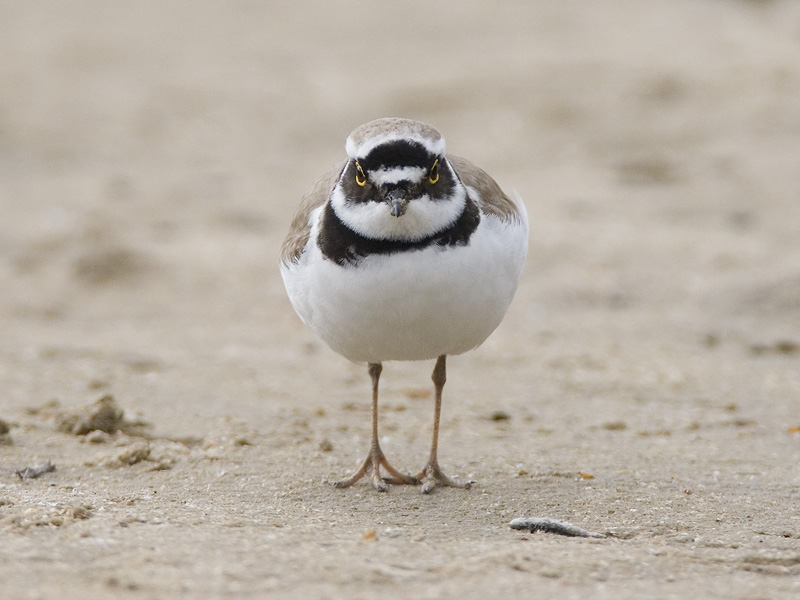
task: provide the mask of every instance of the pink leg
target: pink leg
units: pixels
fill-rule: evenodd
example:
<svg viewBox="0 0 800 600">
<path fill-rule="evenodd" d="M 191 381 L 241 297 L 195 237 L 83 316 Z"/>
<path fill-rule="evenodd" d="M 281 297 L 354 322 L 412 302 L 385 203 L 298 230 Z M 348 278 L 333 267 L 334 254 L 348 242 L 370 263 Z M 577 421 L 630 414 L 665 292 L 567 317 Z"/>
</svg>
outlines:
<svg viewBox="0 0 800 600">
<path fill-rule="evenodd" d="M 442 394 L 443 388 L 446 381 L 446 355 L 442 355 L 438 358 L 432 374 L 432 378 L 435 388 L 435 407 L 433 427 L 433 435 L 429 460 L 425 466 L 415 477 L 422 485 L 421 491 L 426 494 L 431 493 L 436 486 L 442 486 L 469 489 L 473 482 L 457 482 L 444 475 L 438 463 L 438 437 L 440 418 Z"/>
<path fill-rule="evenodd" d="M 378 386 L 382 367 L 382 363 L 370 363 L 368 368 L 372 383 L 372 433 L 369 453 L 359 469 L 350 477 L 335 482 L 333 487 L 340 488 L 350 487 L 367 474 L 370 473 L 373 487 L 378 491 L 384 491 L 388 489 L 387 484 L 419 484 L 419 479 L 401 473 L 392 467 L 381 450 L 378 437 Z M 382 478 L 380 471 L 381 466 L 385 468 L 390 477 Z"/>
</svg>

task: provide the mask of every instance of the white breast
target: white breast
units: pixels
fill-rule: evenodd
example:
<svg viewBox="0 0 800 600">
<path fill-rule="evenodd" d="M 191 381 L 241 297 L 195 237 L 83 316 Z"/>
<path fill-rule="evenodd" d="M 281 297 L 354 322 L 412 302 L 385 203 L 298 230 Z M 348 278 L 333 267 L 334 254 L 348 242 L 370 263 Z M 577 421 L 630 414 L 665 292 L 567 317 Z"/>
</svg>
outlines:
<svg viewBox="0 0 800 600">
<path fill-rule="evenodd" d="M 280 266 L 290 300 L 301 319 L 335 351 L 356 362 L 374 362 L 390 360 L 426 360 L 445 354 L 460 354 L 481 344 L 499 324 L 506 312 L 516 290 L 527 251 L 527 219 L 520 222 L 503 221 L 492 216 L 482 215 L 481 222 L 466 246 L 441 247 L 433 246 L 422 250 L 367 257 L 354 266 L 341 266 L 323 257 L 315 242 L 317 225 L 313 227 L 309 246 L 298 263 Z M 312 222 L 318 223 L 319 213 L 312 215 Z"/>
</svg>

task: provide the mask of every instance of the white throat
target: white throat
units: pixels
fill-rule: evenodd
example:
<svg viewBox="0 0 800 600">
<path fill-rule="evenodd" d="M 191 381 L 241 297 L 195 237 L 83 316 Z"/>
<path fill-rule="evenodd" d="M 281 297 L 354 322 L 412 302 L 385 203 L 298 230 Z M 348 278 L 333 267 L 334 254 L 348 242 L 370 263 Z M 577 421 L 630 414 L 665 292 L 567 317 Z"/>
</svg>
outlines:
<svg viewBox="0 0 800 600">
<path fill-rule="evenodd" d="M 466 190 L 462 185 L 456 185 L 452 195 L 445 199 L 433 200 L 426 194 L 409 201 L 405 213 L 399 217 L 392 216 L 388 203 L 372 201 L 357 203 L 347 201 L 340 182 L 334 189 L 330 199 L 331 205 L 336 215 L 348 228 L 369 239 L 416 242 L 424 239 L 444 230 L 456 222 L 463 212 L 466 205 Z"/>
</svg>

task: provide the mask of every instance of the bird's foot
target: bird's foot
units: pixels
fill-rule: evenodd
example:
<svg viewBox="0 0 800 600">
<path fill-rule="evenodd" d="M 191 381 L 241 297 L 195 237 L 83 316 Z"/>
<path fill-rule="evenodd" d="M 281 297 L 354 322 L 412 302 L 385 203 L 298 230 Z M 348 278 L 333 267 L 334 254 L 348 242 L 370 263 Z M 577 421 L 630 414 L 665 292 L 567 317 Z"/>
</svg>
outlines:
<svg viewBox="0 0 800 600">
<path fill-rule="evenodd" d="M 413 478 L 422 484 L 421 491 L 425 494 L 429 494 L 438 486 L 459 488 L 462 489 L 470 489 L 474 481 L 469 481 L 463 482 L 455 481 L 444 474 L 436 461 L 429 461 L 427 465 Z"/>
<path fill-rule="evenodd" d="M 387 460 L 379 446 L 372 448 L 362 465 L 354 474 L 347 478 L 334 482 L 334 487 L 339 488 L 343 488 L 350 487 L 363 477 L 369 473 L 371 478 L 372 485 L 377 491 L 384 492 L 388 489 L 388 484 L 398 484 L 415 485 L 421 483 L 417 478 L 401 473 L 392 466 Z M 389 476 L 382 478 L 380 470 L 381 465 L 385 469 Z"/>
</svg>

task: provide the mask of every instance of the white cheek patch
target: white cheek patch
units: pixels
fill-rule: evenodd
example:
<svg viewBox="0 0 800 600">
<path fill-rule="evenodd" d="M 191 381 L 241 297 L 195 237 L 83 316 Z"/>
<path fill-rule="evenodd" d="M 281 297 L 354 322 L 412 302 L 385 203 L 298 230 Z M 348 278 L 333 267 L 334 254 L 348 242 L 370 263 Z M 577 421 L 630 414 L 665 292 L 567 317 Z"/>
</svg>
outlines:
<svg viewBox="0 0 800 600">
<path fill-rule="evenodd" d="M 341 185 L 337 185 L 331 196 L 331 205 L 336 215 L 348 228 L 369 239 L 416 242 L 431 236 L 444 230 L 456 222 L 463 212 L 466 204 L 466 190 L 460 186 L 456 186 L 452 195 L 448 198 L 433 200 L 426 194 L 418 198 L 410 200 L 405 213 L 400 217 L 392 216 L 388 203 L 371 201 L 360 203 L 351 203 L 347 201 Z"/>
<path fill-rule="evenodd" d="M 388 184 L 394 184 L 403 181 L 420 181 L 428 171 L 424 168 L 420 167 L 395 167 L 395 168 L 375 170 L 368 172 L 368 176 L 376 186 L 380 186 Z"/>
</svg>

